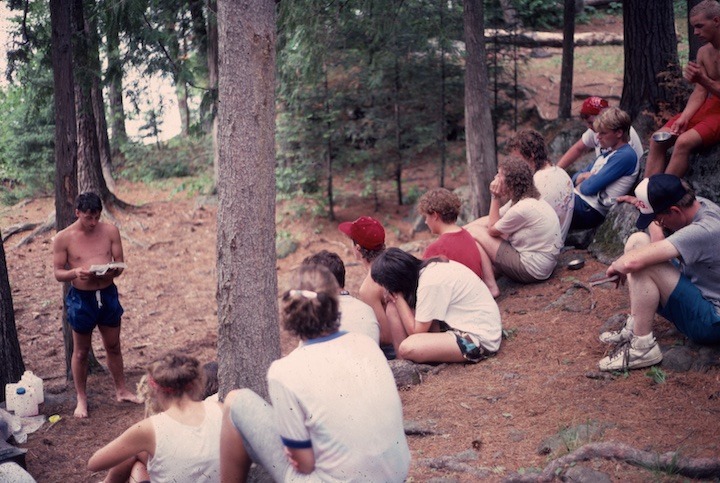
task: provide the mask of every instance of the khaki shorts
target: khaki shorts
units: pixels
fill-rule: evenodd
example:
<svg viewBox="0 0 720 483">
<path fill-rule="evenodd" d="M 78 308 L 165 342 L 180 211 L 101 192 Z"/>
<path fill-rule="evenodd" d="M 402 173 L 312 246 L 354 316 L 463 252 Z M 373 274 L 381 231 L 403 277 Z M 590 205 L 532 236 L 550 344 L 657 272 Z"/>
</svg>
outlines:
<svg viewBox="0 0 720 483">
<path fill-rule="evenodd" d="M 504 275 L 517 282 L 526 283 L 531 283 L 541 281 L 530 274 L 529 274 L 521 260 L 519 252 L 507 241 L 503 240 L 499 246 L 494 264 Z"/>
</svg>

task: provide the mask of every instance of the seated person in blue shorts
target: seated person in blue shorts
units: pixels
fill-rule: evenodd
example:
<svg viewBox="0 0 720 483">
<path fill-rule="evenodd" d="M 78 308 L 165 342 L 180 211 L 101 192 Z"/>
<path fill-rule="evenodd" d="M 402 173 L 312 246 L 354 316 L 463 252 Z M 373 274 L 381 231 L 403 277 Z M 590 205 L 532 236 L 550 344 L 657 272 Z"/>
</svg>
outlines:
<svg viewBox="0 0 720 483">
<path fill-rule="evenodd" d="M 88 356 L 91 346 L 92 331 L 98 326 L 107 355 L 109 369 L 115 383 L 117 400 L 141 403 L 136 395 L 126 388 L 120 344 L 120 326 L 123 309 L 119 302 L 117 289 L 113 279 L 122 273 L 122 268 L 114 268 L 99 274 L 90 271 L 91 265 L 102 265 L 111 262 L 123 262 L 123 252 L 119 230 L 114 225 L 100 221 L 102 206 L 101 200 L 96 194 L 88 192 L 77 196 L 75 213 L 77 220 L 56 235 L 53 244 L 53 261 L 55 278 L 61 282 L 70 282 L 71 286 L 66 301 L 68 322 L 73 330 L 73 349 L 71 368 L 77 395 L 77 405 L 74 413 L 75 417 L 84 418 L 88 416 L 86 388 L 88 364 Z"/>
<path fill-rule="evenodd" d="M 649 228 L 649 235 L 642 232 L 632 234 L 625 246 L 625 253 L 608 268 L 607 275 L 627 276 L 631 302 L 631 313 L 621 331 L 604 332 L 600 337 L 602 342 L 620 344 L 616 351 L 599 362 L 600 370 L 609 371 L 647 367 L 661 362 L 663 355 L 653 336 L 652 325 L 655 312 L 674 323 L 678 330 L 694 341 L 703 344 L 716 344 L 720 342 L 720 253 L 717 249 L 717 241 L 720 236 L 720 206 L 704 198 L 697 197 L 688 183 L 673 175 L 657 174 L 643 180 L 635 190 L 635 196 L 622 196 L 617 201 L 633 203 L 641 212 L 636 226 L 641 229 Z M 666 237 L 663 228 L 671 234 Z"/>
</svg>

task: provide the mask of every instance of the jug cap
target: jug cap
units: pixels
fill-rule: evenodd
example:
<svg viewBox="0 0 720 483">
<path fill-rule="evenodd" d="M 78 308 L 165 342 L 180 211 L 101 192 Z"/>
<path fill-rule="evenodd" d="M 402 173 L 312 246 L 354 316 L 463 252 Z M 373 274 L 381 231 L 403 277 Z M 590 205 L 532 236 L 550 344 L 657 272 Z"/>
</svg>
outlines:
<svg viewBox="0 0 720 483">
<path fill-rule="evenodd" d="M 20 394 L 21 395 L 26 393 L 26 389 L 23 387 L 18 387 L 16 390 L 16 394 Z"/>
</svg>

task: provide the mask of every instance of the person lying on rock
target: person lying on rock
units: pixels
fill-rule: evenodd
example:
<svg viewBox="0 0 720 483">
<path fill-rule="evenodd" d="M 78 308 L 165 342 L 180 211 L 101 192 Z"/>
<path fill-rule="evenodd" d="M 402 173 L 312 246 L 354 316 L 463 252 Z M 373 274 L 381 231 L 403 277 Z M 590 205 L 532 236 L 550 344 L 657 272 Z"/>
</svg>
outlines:
<svg viewBox="0 0 720 483">
<path fill-rule="evenodd" d="M 636 226 L 643 230 L 649 227 L 649 234 L 641 232 L 632 234 L 626 243 L 624 255 L 613 262 L 607 270 L 607 276 L 627 277 L 632 312 L 621 330 L 601 333 L 600 341 L 619 345 L 613 353 L 599 361 L 599 369 L 609 371 L 641 368 L 660 363 L 664 357 L 652 333 L 652 322 L 656 312 L 675 324 L 678 330 L 692 340 L 702 344 L 716 344 L 720 342 L 720 251 L 716 248 L 720 235 L 720 207 L 709 200 L 696 196 L 691 186 L 684 180 L 670 174 L 657 174 L 643 180 L 637 187 L 634 196 L 622 196 L 619 201 L 631 203 L 641 211 Z M 670 233 L 666 237 L 663 229 Z"/>
</svg>

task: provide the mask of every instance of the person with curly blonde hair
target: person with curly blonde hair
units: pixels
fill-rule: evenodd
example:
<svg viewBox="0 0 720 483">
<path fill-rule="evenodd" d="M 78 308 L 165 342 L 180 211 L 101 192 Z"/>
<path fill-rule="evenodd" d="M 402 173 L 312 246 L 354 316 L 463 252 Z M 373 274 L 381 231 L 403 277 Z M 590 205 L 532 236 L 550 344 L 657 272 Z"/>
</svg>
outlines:
<svg viewBox="0 0 720 483">
<path fill-rule="evenodd" d="M 530 283 L 545 280 L 550 277 L 557 263 L 557 257 L 563 244 L 559 220 L 553 208 L 543 199 L 534 184 L 532 172 L 527 162 L 515 156 L 511 156 L 500 162 L 497 176 L 490 184 L 491 200 L 487 224 L 471 223 L 465 227 L 479 243 L 486 255 L 482 260 L 490 260 L 491 266 L 483 266 L 484 280 L 493 295 L 498 297 L 499 291 L 496 281 L 496 276 L 502 274 L 517 282 Z M 505 200 L 510 200 L 511 204 L 508 210 L 501 216 L 500 209 Z"/>
</svg>

